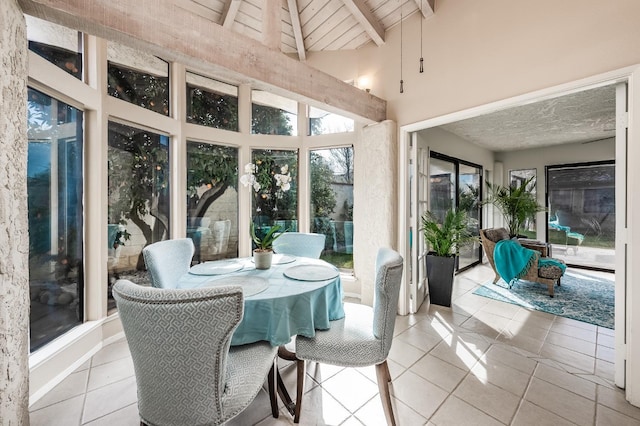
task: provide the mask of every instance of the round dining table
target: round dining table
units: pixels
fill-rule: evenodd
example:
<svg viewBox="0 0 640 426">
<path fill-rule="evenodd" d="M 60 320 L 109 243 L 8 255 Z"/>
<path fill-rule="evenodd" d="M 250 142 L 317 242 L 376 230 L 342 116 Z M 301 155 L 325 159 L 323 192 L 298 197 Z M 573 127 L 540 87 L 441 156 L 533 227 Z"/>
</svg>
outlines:
<svg viewBox="0 0 640 426">
<path fill-rule="evenodd" d="M 245 296 L 243 318 L 232 337 L 231 345 L 239 345 L 268 340 L 273 346 L 282 346 L 289 342 L 294 335 L 313 337 L 316 330 L 325 330 L 330 328 L 330 321 L 344 318 L 343 301 L 343 293 L 339 270 L 334 266 L 322 260 L 295 256 L 274 254 L 271 268 L 264 270 L 256 269 L 252 258 L 239 258 L 200 263 L 191 267 L 190 271 L 179 279 L 178 288 L 190 288 L 221 285 L 241 285 Z"/>
</svg>

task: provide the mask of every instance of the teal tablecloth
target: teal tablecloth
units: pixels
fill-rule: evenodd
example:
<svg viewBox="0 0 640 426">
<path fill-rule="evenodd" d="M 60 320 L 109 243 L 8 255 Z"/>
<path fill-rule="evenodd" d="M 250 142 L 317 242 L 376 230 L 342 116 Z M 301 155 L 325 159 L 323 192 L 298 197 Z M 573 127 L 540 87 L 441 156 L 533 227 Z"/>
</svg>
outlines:
<svg viewBox="0 0 640 426">
<path fill-rule="evenodd" d="M 190 288 L 216 285 L 215 281 L 234 276 L 255 276 L 267 279 L 270 285 L 263 291 L 245 298 L 243 319 L 234 333 L 231 344 L 239 345 L 268 340 L 274 347 L 288 343 L 292 337 L 298 334 L 308 337 L 313 337 L 316 330 L 325 330 L 330 328 L 330 321 L 344 318 L 342 286 L 339 275 L 335 278 L 322 281 L 302 281 L 289 279 L 282 274 L 289 268 L 302 264 L 323 265 L 337 271 L 335 267 L 324 261 L 310 258 L 296 257 L 294 262 L 274 265 L 268 270 L 256 270 L 252 258 L 235 259 L 242 264 L 242 270 L 221 275 L 196 275 L 188 273 L 181 277 L 178 288 Z"/>
</svg>

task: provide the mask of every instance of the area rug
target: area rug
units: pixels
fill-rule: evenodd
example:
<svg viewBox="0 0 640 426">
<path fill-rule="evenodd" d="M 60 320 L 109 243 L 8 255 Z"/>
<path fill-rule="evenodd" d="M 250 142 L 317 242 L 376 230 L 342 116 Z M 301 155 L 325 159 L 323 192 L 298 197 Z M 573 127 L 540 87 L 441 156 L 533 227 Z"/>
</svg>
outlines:
<svg viewBox="0 0 640 426">
<path fill-rule="evenodd" d="M 610 329 L 614 329 L 614 282 L 609 280 L 574 271 L 567 271 L 561 281 L 561 286 L 556 286 L 554 298 L 549 297 L 547 285 L 523 281 L 516 281 L 510 290 L 505 281 L 501 279 L 494 285 L 491 280 L 479 287 L 473 293 L 481 296 L 514 304 L 527 308 L 581 321 Z"/>
</svg>

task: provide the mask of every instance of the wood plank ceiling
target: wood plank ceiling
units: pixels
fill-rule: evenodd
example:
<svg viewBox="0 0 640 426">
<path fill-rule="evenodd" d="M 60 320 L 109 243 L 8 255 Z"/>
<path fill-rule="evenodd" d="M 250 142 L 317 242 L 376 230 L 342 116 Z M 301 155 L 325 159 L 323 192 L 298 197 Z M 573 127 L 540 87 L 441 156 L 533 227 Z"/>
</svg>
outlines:
<svg viewBox="0 0 640 426">
<path fill-rule="evenodd" d="M 283 53 L 294 55 L 304 62 L 308 51 L 341 50 L 356 49 L 372 41 L 378 46 L 384 43 L 386 30 L 399 23 L 401 18 L 417 12 L 427 17 L 433 15 L 435 0 L 274 0 L 280 3 L 280 16 L 281 26 L 280 49 Z M 265 40 L 264 19 L 263 6 L 271 3 L 266 0 L 189 0 L 180 2 L 180 6 L 236 32 L 259 41 Z"/>
</svg>

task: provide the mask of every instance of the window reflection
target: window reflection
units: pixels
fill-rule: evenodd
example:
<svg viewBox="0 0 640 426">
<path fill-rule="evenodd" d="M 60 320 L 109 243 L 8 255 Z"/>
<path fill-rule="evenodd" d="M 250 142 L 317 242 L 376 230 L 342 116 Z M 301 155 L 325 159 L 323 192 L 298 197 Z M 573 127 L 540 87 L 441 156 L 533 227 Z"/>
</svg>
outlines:
<svg viewBox="0 0 640 426">
<path fill-rule="evenodd" d="M 238 88 L 215 80 L 187 72 L 186 76 L 187 84 L 187 122 L 227 130 L 238 131 Z"/>
<path fill-rule="evenodd" d="M 252 90 L 252 133 L 257 134 L 286 135 L 294 136 L 297 135 L 297 104 L 295 101 L 267 92 L 256 90 Z"/>
<path fill-rule="evenodd" d="M 27 184 L 29 236 L 29 276 L 31 300 L 30 311 L 30 349 L 33 351 L 81 323 L 83 319 L 82 293 L 84 289 L 83 272 L 83 206 L 82 199 L 83 175 L 83 151 L 82 112 L 47 95 L 30 88 L 28 92 L 28 139 Z"/>
<path fill-rule="evenodd" d="M 194 260 L 198 262 L 203 261 L 238 257 L 238 193 L 235 187 L 238 179 L 238 148 L 195 142 L 187 142 L 187 236 L 193 239 L 195 247 Z"/>
<path fill-rule="evenodd" d="M 83 65 L 82 52 L 81 33 L 75 30 L 27 15 L 25 15 L 27 26 L 27 37 L 29 41 L 29 49 L 66 72 L 78 79 L 82 79 L 82 63 Z"/>
<path fill-rule="evenodd" d="M 139 275 L 145 269 L 142 250 L 146 245 L 169 238 L 170 201 L 169 196 L 169 137 L 115 122 L 108 122 L 108 246 L 109 254 L 108 271 L 110 284 L 123 276 Z M 131 280 L 140 283 L 139 279 L 135 276 Z"/>
</svg>

